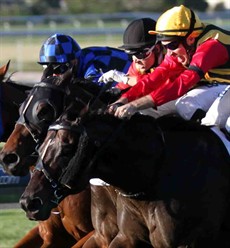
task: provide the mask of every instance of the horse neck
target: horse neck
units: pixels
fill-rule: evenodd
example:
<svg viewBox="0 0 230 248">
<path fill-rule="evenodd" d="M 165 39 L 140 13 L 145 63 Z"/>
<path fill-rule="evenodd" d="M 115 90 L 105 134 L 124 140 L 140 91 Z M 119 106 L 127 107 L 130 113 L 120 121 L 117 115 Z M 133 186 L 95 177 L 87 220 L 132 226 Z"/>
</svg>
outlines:
<svg viewBox="0 0 230 248">
<path fill-rule="evenodd" d="M 3 97 L 4 101 L 6 104 L 15 105 L 19 105 L 26 99 L 27 95 L 26 91 L 29 89 L 28 87 L 21 85 L 14 84 L 14 83 L 5 82 L 0 84 L 1 92 L 1 97 Z"/>
</svg>

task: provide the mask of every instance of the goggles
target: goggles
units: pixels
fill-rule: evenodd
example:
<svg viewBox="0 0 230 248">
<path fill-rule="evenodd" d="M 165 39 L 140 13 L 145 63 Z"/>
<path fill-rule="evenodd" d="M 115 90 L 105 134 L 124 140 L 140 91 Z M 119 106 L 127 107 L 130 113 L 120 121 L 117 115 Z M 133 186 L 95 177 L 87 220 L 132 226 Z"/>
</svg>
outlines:
<svg viewBox="0 0 230 248">
<path fill-rule="evenodd" d="M 145 48 L 142 50 L 138 51 L 134 51 L 126 50 L 127 53 L 130 54 L 134 56 L 138 59 L 147 59 L 151 54 L 155 47 L 155 45 L 153 45 L 153 46 L 149 48 Z"/>
<path fill-rule="evenodd" d="M 58 75 L 61 74 L 65 73 L 67 71 L 69 67 L 69 63 L 65 63 L 61 64 L 52 64 L 53 69 L 53 73 Z M 43 65 L 43 68 L 46 68 L 47 66 L 48 65 Z"/>
<path fill-rule="evenodd" d="M 165 45 L 162 45 L 167 49 L 172 50 L 176 50 L 182 42 L 181 40 L 175 40 Z"/>
</svg>

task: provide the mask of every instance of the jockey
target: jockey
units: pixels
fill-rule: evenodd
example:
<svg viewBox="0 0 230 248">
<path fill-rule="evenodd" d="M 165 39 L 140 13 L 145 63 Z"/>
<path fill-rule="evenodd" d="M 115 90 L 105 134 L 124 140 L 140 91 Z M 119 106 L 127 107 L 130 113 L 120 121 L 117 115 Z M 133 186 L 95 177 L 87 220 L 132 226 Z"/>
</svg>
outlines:
<svg viewBox="0 0 230 248">
<path fill-rule="evenodd" d="M 136 79 L 142 75 L 146 75 L 153 72 L 158 65 L 162 62 L 164 56 L 164 52 L 163 47 L 160 42 L 156 43 L 156 35 L 150 35 L 148 31 L 153 28 L 155 29 L 156 21 L 150 18 L 141 18 L 133 21 L 129 24 L 125 31 L 123 35 L 123 45 L 118 48 L 124 49 L 124 51 L 132 56 L 132 63 L 129 69 L 127 74 L 124 73 L 117 70 L 111 70 L 103 74 L 99 79 L 100 82 L 106 83 L 112 80 L 119 82 L 116 87 L 122 89 L 126 89 L 136 84 L 136 80 L 132 81 L 128 79 L 131 77 Z M 160 116 L 168 113 L 172 113 L 176 111 L 175 106 L 175 101 L 172 101 L 159 107 L 158 112 L 152 108 L 150 108 L 140 111 L 143 114 L 147 114 L 152 116 L 156 118 Z"/>
<path fill-rule="evenodd" d="M 157 35 L 157 41 L 161 41 L 162 45 L 167 49 L 167 53 L 161 65 L 156 68 L 153 73 L 140 76 L 137 80 L 137 84 L 131 88 L 128 92 L 124 93 L 118 101 L 120 103 L 126 104 L 117 108 L 110 106 L 110 112 L 114 112 L 115 115 L 121 118 L 129 116 L 142 109 L 149 107 L 156 107 L 182 96 L 176 103 L 176 107 L 179 114 L 186 119 L 197 118 L 197 113 L 202 115 L 197 119 L 202 119 L 217 97 L 221 95 L 228 97 L 227 101 L 229 102 L 229 94 L 223 94 L 230 83 L 230 32 L 213 25 L 202 23 L 199 18 L 192 10 L 182 5 L 168 10 L 159 17 L 156 26 L 156 30 L 149 31 L 150 34 Z M 229 116 L 229 104 L 217 110 L 219 113 L 223 111 L 224 114 L 219 114 L 224 119 L 219 123 L 224 123 Z M 221 124 L 220 128 L 225 128 Z M 216 123 L 210 123 L 212 126 Z M 136 80 L 131 78 L 128 80 Z"/>
<path fill-rule="evenodd" d="M 123 35 L 123 45 L 118 48 L 124 49 L 126 53 L 131 55 L 133 61 L 129 69 L 127 74 L 121 73 L 116 70 L 112 70 L 103 74 L 100 78 L 99 81 L 103 82 L 107 82 L 111 80 L 122 82 L 117 86 L 123 88 L 127 88 L 130 86 L 134 86 L 128 83 L 128 76 L 133 76 L 137 77 L 140 75 L 146 74 L 152 72 L 159 63 L 161 63 L 163 59 L 162 47 L 160 44 L 156 44 L 156 36 L 151 36 L 148 32 L 150 28 L 155 28 L 156 21 L 150 18 L 142 18 L 133 21 L 129 24 L 125 31 Z"/>
<path fill-rule="evenodd" d="M 77 63 L 77 77 L 87 79 L 89 79 L 95 83 L 102 85 L 104 83 L 98 83 L 98 80 L 102 73 L 112 69 L 119 68 L 120 71 L 126 73 L 131 63 L 129 56 L 123 51 L 115 48 L 109 47 L 88 47 L 81 49 L 78 43 L 71 37 L 67 35 L 61 34 L 54 34 L 47 39 L 43 44 L 40 50 L 39 61 L 38 63 L 46 67 L 47 65 L 52 64 L 54 69 L 54 74 L 61 74 L 65 72 L 73 62 Z"/>
</svg>

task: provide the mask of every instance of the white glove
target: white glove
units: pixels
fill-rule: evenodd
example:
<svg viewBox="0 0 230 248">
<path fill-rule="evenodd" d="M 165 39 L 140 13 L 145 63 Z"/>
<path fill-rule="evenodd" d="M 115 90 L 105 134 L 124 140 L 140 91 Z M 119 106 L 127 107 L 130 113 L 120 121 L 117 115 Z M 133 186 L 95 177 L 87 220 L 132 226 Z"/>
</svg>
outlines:
<svg viewBox="0 0 230 248">
<path fill-rule="evenodd" d="M 111 81 L 122 82 L 125 84 L 129 83 L 128 82 L 128 78 L 126 74 L 122 72 L 115 70 L 111 70 L 105 73 L 99 78 L 98 82 L 102 82 L 107 83 Z"/>
</svg>

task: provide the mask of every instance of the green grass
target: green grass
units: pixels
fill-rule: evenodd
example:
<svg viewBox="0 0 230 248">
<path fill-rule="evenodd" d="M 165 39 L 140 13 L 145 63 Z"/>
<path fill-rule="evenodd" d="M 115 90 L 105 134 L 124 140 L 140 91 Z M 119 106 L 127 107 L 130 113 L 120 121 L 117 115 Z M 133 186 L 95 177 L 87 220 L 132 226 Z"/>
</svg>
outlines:
<svg viewBox="0 0 230 248">
<path fill-rule="evenodd" d="M 37 222 L 32 221 L 28 220 L 26 216 L 24 211 L 20 209 L 7 209 L 1 210 L 0 208 L 0 248 L 12 248 L 25 234 L 37 224 Z"/>
<path fill-rule="evenodd" d="M 0 248 L 11 248 L 30 230 L 36 225 L 37 225 L 37 222 L 28 220 L 25 213 L 22 209 L 0 209 Z M 0 189 L 0 203 L 3 202 L 18 202 L 20 196 L 24 189 L 20 188 L 7 188 L 3 187 L 1 188 Z M 3 146 L 4 144 L 2 141 L 0 144 L 0 151 Z M 14 193 L 11 192 L 13 191 Z"/>
</svg>

